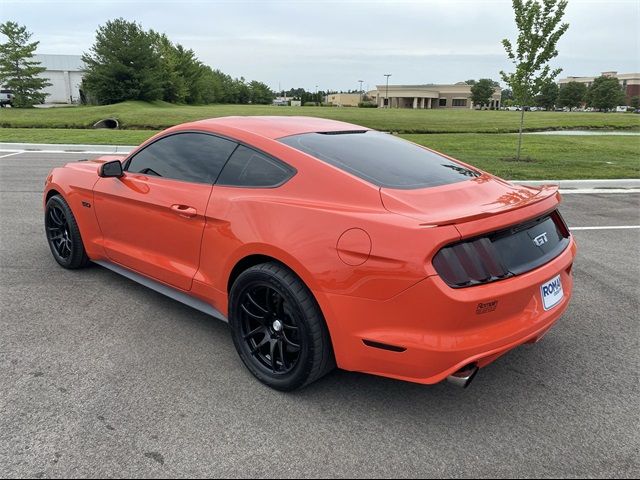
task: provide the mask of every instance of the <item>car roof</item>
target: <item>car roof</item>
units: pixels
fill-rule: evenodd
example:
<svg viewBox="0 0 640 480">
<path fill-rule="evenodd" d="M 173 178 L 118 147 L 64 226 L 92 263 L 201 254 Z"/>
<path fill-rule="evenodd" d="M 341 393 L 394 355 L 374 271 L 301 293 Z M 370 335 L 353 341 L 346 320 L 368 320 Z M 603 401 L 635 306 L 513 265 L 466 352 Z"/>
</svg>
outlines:
<svg viewBox="0 0 640 480">
<path fill-rule="evenodd" d="M 274 139 L 292 135 L 317 132 L 361 131 L 370 130 L 365 127 L 344 122 L 320 118 L 300 116 L 230 116 L 202 120 L 181 125 L 182 128 L 188 128 L 205 129 L 214 132 L 221 128 L 238 130 L 262 136 L 267 138 Z"/>
</svg>

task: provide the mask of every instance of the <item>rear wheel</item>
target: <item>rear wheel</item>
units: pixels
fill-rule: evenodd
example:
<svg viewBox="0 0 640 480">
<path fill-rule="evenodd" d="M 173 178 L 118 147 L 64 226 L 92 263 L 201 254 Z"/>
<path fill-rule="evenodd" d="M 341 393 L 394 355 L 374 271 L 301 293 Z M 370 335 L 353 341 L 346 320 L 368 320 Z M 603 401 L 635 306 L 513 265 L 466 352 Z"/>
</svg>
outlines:
<svg viewBox="0 0 640 480">
<path fill-rule="evenodd" d="M 307 385 L 320 378 L 333 369 L 335 365 L 329 335 L 321 312 L 311 292 L 295 274 L 281 264 L 270 262 L 252 267 L 240 274 L 232 286 L 229 302 L 229 319 L 235 346 L 244 364 L 258 380 L 277 390 L 290 391 Z"/>
<path fill-rule="evenodd" d="M 54 195 L 47 201 L 45 209 L 45 227 L 47 240 L 54 258 L 62 267 L 69 269 L 76 269 L 85 266 L 89 260 L 86 254 L 77 223 L 74 216 L 65 200 L 59 195 Z"/>
</svg>

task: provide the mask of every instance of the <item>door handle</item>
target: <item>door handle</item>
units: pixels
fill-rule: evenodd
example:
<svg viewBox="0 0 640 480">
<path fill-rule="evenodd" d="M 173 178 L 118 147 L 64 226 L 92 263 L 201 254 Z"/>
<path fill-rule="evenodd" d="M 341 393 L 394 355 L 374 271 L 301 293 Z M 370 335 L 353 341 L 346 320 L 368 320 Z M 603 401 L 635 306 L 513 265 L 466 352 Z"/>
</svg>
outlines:
<svg viewBox="0 0 640 480">
<path fill-rule="evenodd" d="M 171 206 L 171 210 L 175 213 L 186 218 L 191 218 L 196 216 L 198 211 L 194 208 L 186 205 L 181 205 L 175 204 Z"/>
</svg>

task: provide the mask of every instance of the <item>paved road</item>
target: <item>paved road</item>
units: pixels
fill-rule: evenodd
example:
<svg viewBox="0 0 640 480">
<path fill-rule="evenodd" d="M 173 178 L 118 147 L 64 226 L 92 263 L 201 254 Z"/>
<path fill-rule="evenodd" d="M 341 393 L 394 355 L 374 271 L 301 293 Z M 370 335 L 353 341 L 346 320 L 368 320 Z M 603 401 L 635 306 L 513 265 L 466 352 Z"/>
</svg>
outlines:
<svg viewBox="0 0 640 480">
<path fill-rule="evenodd" d="M 242 368 L 225 325 L 97 266 L 73 273 L 59 268 L 50 255 L 43 235 L 40 193 L 47 170 L 73 155 L 24 153 L 0 159 L 0 476 L 32 477 L 125 476 L 144 477 L 418 476 L 493 477 L 636 477 L 640 476 L 639 327 L 640 230 L 595 230 L 575 232 L 580 250 L 575 270 L 576 289 L 573 303 L 563 319 L 539 345 L 522 347 L 481 371 L 471 388 L 462 391 L 446 384 L 427 387 L 340 371 L 296 394 L 279 394 L 260 385 Z M 640 194 L 567 195 L 563 211 L 571 226 L 640 225 Z"/>
</svg>

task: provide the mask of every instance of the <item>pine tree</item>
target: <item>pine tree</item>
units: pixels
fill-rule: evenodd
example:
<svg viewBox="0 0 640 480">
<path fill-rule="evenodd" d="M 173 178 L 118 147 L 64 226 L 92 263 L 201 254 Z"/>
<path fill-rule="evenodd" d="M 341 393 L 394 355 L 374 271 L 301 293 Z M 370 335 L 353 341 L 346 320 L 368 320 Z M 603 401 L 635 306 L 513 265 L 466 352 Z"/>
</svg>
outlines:
<svg viewBox="0 0 640 480">
<path fill-rule="evenodd" d="M 98 28 L 94 45 L 81 57 L 87 68 L 82 86 L 92 101 L 102 104 L 109 104 L 132 100 L 153 101 L 163 98 L 163 85 L 161 57 L 154 45 L 152 37 L 137 23 L 118 18 L 107 22 Z"/>
<path fill-rule="evenodd" d="M 29 42 L 32 35 L 25 27 L 11 21 L 7 22 L 0 24 L 0 31 L 8 40 L 4 43 L 0 43 L 0 84 L 6 88 L 12 90 L 13 98 L 12 107 L 31 107 L 36 103 L 42 103 L 48 94 L 41 92 L 44 88 L 51 85 L 46 78 L 39 77 L 46 69 L 33 59 L 33 54 L 40 42 Z"/>
</svg>

